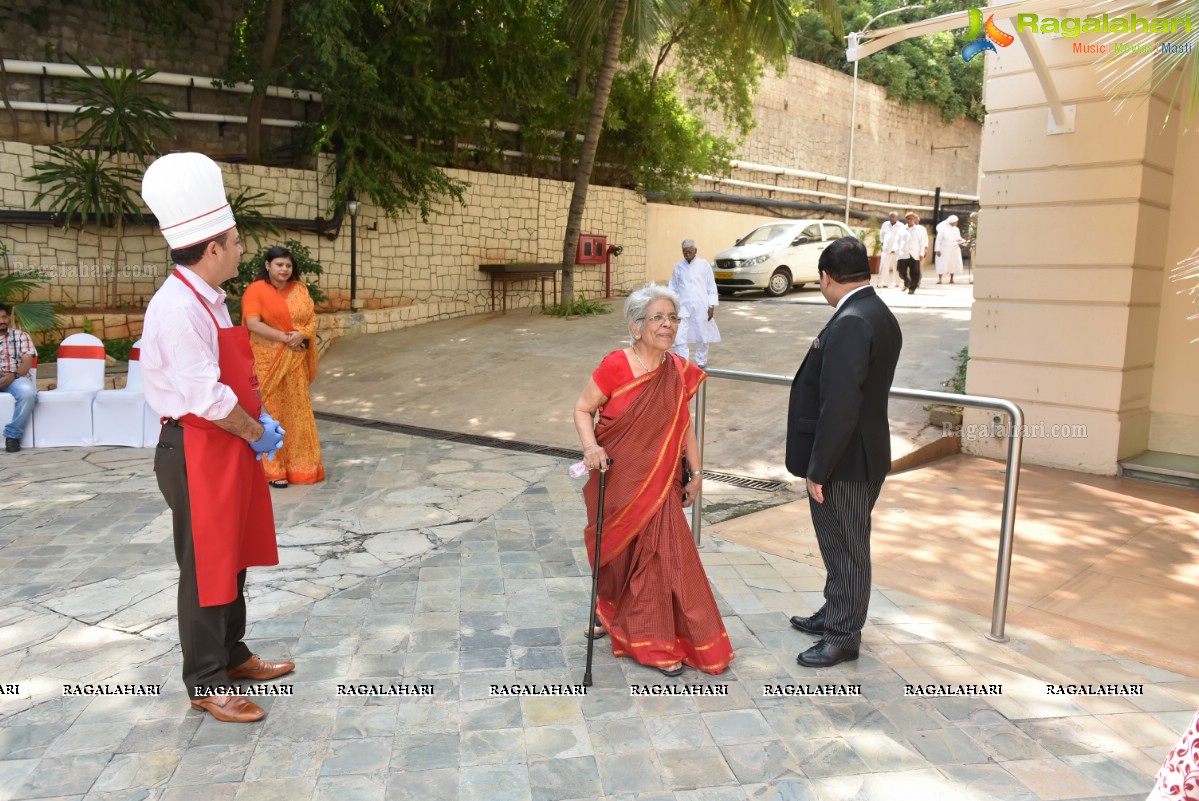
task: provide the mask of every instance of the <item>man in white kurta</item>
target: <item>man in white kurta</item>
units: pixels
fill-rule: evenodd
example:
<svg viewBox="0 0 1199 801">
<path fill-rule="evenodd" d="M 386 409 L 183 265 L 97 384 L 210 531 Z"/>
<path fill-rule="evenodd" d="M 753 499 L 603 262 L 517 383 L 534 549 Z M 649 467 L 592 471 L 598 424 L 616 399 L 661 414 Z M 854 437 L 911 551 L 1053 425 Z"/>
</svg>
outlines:
<svg viewBox="0 0 1199 801">
<path fill-rule="evenodd" d="M 881 254 L 880 267 L 877 282 L 879 288 L 886 286 L 893 288 L 899 285 L 897 269 L 900 252 L 903 248 L 904 241 L 905 227 L 896 211 L 891 211 L 889 219 L 880 225 L 879 239 L 881 247 Z"/>
<path fill-rule="evenodd" d="M 697 257 L 697 249 L 693 240 L 687 239 L 682 242 L 683 258 L 675 266 L 668 286 L 681 297 L 681 306 L 678 311 L 681 319 L 675 342 L 675 352 L 685 359 L 690 359 L 690 345 L 695 344 L 695 363 L 703 368 L 708 361 L 710 343 L 720 341 L 720 334 L 714 319 L 715 308 L 718 304 L 718 294 L 711 265 L 705 260 Z"/>
</svg>

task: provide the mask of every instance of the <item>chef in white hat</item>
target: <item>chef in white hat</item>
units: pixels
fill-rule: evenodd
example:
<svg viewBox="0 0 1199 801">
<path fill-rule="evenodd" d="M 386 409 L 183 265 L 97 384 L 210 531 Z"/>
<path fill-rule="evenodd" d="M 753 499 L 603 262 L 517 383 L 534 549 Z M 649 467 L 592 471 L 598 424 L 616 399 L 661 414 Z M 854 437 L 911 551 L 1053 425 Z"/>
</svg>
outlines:
<svg viewBox="0 0 1199 801">
<path fill-rule="evenodd" d="M 218 164 L 200 153 L 178 153 L 160 157 L 146 170 L 141 194 L 157 218 L 176 267 L 153 297 L 145 316 L 140 352 L 145 399 L 164 421 L 154 459 L 159 488 L 172 511 L 175 552 L 179 567 L 178 618 L 183 658 L 183 678 L 193 705 L 223 721 L 246 722 L 263 718 L 264 709 L 229 689 L 240 680 L 268 680 L 292 671 L 294 662 L 264 662 L 242 642 L 246 627 L 244 588 L 247 567 L 278 564 L 273 510 L 265 476 L 256 459 L 272 455 L 281 446 L 283 431 L 262 407 L 246 328 L 232 325 L 220 284 L 236 275 L 243 250 Z"/>
</svg>

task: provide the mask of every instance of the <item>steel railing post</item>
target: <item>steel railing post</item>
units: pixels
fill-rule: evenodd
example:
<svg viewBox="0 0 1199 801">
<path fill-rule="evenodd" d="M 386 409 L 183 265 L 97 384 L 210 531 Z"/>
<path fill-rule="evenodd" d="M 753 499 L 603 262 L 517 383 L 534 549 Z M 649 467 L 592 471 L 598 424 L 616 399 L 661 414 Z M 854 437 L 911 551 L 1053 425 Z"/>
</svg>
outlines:
<svg viewBox="0 0 1199 801">
<path fill-rule="evenodd" d="M 890 392 L 891 398 L 937 403 L 952 406 L 990 409 L 1004 412 L 1008 415 L 1011 427 L 1008 437 L 1005 479 L 991 629 L 985 636 L 995 642 L 1008 642 L 1005 630 L 1007 605 L 1009 596 L 1011 566 L 1014 544 L 1014 530 L 1017 504 L 1024 424 L 1024 416 L 1020 407 L 1012 401 L 998 398 L 893 387 Z M 708 368 L 707 373 L 711 377 L 779 385 L 791 385 L 791 377 L 769 374 Z M 705 385 L 701 384 L 697 395 L 696 434 L 702 461 L 705 396 Z M 693 513 L 693 531 L 698 546 L 701 540 L 699 506 L 698 498 Z"/>
<path fill-rule="evenodd" d="M 701 466 L 704 464 L 703 458 L 704 440 L 704 422 L 706 410 L 706 381 L 700 383 L 696 396 L 696 409 L 694 417 L 694 421 L 698 452 L 696 455 Z M 693 534 L 697 548 L 702 546 L 702 506 L 703 482 L 701 481 L 700 488 L 695 497 L 692 507 L 692 526 Z"/>
</svg>

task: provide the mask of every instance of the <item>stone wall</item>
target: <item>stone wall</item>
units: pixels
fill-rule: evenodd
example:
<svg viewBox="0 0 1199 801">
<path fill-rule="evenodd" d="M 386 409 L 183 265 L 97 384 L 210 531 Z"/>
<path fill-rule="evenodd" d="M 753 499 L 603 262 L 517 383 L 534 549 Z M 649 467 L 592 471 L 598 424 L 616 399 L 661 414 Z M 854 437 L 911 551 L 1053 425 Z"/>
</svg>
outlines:
<svg viewBox="0 0 1199 801">
<path fill-rule="evenodd" d="M 107 14 L 90 3 L 56 2 L 41 32 L 22 20 L 23 15 L 42 3 L 38 0 L 10 0 L 5 4 L 14 13 L 3 18 L 4 59 L 71 65 L 70 55 L 89 66 L 103 65 L 114 68 L 123 63 L 133 68 L 211 78 L 223 73 L 230 37 L 241 4 L 226 0 L 205 4 L 213 10 L 213 19 L 206 22 L 194 18 L 189 48 L 167 48 L 160 37 L 131 34 L 130 30 L 113 28 Z M 175 121 L 172 140 L 159 145 L 175 150 L 200 150 L 217 158 L 245 154 L 245 125 L 235 123 Z M 159 94 L 171 110 L 246 117 L 250 95 L 212 88 L 211 82 L 199 81 L 192 87 L 149 85 L 146 90 Z M 0 112 L 0 139 L 47 145 L 69 139 L 76 132 L 62 127 L 63 114 L 24 110 Z M 11 73 L 6 76 L 5 92 L 9 100 L 56 103 L 66 103 L 61 78 Z M 314 119 L 320 108 L 305 108 L 305 102 L 288 98 L 266 98 L 263 118 Z M 297 142 L 298 129 L 263 127 L 263 144 L 267 149 L 288 150 Z"/>
<path fill-rule="evenodd" d="M 977 194 L 981 126 L 963 120 L 946 126 L 936 110 L 923 106 L 906 106 L 886 99 L 883 88 L 859 79 L 855 142 L 855 177 L 878 183 Z M 228 34 L 238 18 L 239 5 L 227 0 L 215 4 L 213 21 L 195 25 L 194 46 L 185 50 L 165 48 L 157 39 L 112 29 L 105 14 L 88 4 L 59 3 L 42 33 L 17 20 L 20 14 L 39 4 L 40 0 L 10 0 L 11 14 L 4 31 L 4 58 L 69 64 L 68 53 L 88 64 L 117 64 L 206 77 L 219 76 L 227 60 Z M 739 160 L 838 175 L 846 174 L 853 77 L 792 57 L 782 75 L 768 71 L 755 98 L 756 127 L 738 151 Z M 174 150 L 196 149 L 217 157 L 243 155 L 245 148 L 245 127 L 238 123 L 176 121 L 174 140 L 162 144 Z M 202 81 L 192 88 L 154 86 L 173 110 L 245 116 L 249 96 L 215 89 Z M 61 131 L 61 114 L 22 111 L 0 114 L 0 139 L 39 144 L 54 143 L 70 132 Z M 7 96 L 15 100 L 62 102 L 59 79 L 9 74 Z M 310 121 L 320 116 L 319 104 L 267 97 L 264 117 Z M 286 158 L 296 143 L 297 129 L 264 127 L 264 143 Z M 714 130 L 725 130 L 719 115 L 707 114 L 708 123 Z M 780 184 L 816 188 L 806 183 L 780 180 Z M 867 191 L 861 195 L 883 200 L 889 198 Z M 761 176 L 739 175 L 744 180 L 759 180 Z"/>
<path fill-rule="evenodd" d="M 357 220 L 357 295 L 367 310 L 416 306 L 420 309 L 372 320 L 373 327 L 388 319 L 398 324 L 482 312 L 490 309 L 490 277 L 479 270 L 479 264 L 520 261 L 558 263 L 572 184 L 563 182 L 486 173 L 450 171 L 452 176 L 468 184 L 463 203 L 445 202 L 435 207 L 426 222 L 413 213 L 389 219 L 366 201 Z M 21 272 L 36 271 L 48 277 L 48 284 L 32 296 L 74 307 L 93 307 L 102 301 L 101 281 L 112 281 L 115 229 L 102 228 L 103 270 L 99 270 L 96 230 L 63 229 L 44 224 L 0 223 L 0 240 L 10 251 L 3 269 Z M 610 244 L 623 244 L 624 252 L 612 265 L 612 292 L 626 291 L 645 279 L 646 203 L 640 194 L 623 189 L 592 187 L 583 232 L 608 234 Z M 221 164 L 229 194 L 241 188 L 265 192 L 272 216 L 310 220 L 330 214 L 326 164 L 311 170 Z M 157 229 L 135 225 L 122 236 L 115 306 L 140 309 L 168 274 L 168 250 Z M 319 284 L 329 298 L 328 309 L 348 309 L 350 304 L 350 220 L 346 218 L 335 240 L 309 232 L 284 230 L 280 239 L 298 239 L 325 268 Z M 0 210 L 32 211 L 36 191 L 22 180 L 46 151 L 24 143 L 0 142 Z M 593 298 L 603 294 L 604 266 L 576 266 L 575 291 Z M 509 287 L 508 306 L 519 308 L 541 303 L 539 290 L 529 281 Z"/>
<path fill-rule="evenodd" d="M 938 186 L 949 192 L 977 195 L 981 126 L 971 120 L 945 124 L 937 110 L 923 105 L 906 106 L 888 99 L 884 88 L 859 78 L 855 125 L 854 179 L 908 187 L 933 189 Z M 848 163 L 848 135 L 854 82 L 852 76 L 806 61 L 789 57 L 786 73 L 777 76 L 768 71 L 754 100 L 757 127 L 741 147 L 737 158 L 752 162 L 844 176 Z M 708 120 L 713 129 L 721 130 L 719 119 Z"/>
</svg>

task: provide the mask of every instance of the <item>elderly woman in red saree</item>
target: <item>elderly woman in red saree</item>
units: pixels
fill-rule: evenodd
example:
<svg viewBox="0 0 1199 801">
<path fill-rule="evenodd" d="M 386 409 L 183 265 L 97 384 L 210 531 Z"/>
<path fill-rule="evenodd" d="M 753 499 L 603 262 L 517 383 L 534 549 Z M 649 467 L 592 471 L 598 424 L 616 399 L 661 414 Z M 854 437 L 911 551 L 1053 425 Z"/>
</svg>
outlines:
<svg viewBox="0 0 1199 801">
<path fill-rule="evenodd" d="M 717 675 L 733 660 L 732 648 L 684 515 L 702 481 L 695 434 L 689 417 L 689 402 L 707 374 L 671 352 L 679 322 L 677 293 L 651 283 L 633 292 L 624 305 L 632 346 L 612 352 L 601 361 L 576 404 L 573 415 L 591 477 L 584 490 L 589 522 L 584 535 L 593 565 L 599 472 L 607 470 L 595 638 L 611 634 L 613 655 L 630 657 L 669 676 L 681 675 L 684 665 Z M 683 458 L 692 474 L 687 485 L 681 483 Z"/>
<path fill-rule="evenodd" d="M 262 460 L 266 477 L 273 487 L 284 488 L 290 483 L 309 484 L 325 479 L 319 440 L 309 394 L 309 386 L 316 374 L 317 360 L 315 310 L 306 287 L 299 279 L 292 254 L 285 248 L 277 246 L 268 250 L 256 281 L 248 286 L 242 297 L 242 319 L 249 332 L 263 404 L 286 432 L 283 446 L 272 460 Z"/>
</svg>

